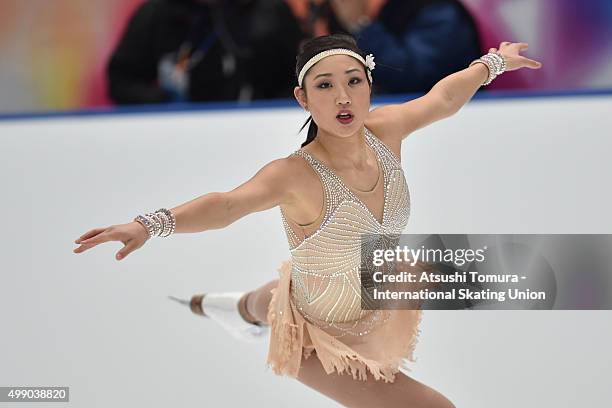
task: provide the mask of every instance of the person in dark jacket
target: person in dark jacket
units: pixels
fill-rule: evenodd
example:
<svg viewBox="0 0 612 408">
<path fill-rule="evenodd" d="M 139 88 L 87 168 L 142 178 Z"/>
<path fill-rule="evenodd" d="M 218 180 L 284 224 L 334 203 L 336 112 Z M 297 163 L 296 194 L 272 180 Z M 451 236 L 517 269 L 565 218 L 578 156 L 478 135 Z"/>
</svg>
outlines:
<svg viewBox="0 0 612 408">
<path fill-rule="evenodd" d="M 208 101 L 243 100 L 292 97 L 294 82 L 293 68 L 295 64 L 294 58 L 303 35 L 295 18 L 286 4 L 280 0 L 149 0 L 142 4 L 132 16 L 107 66 L 109 96 L 116 104 L 136 104 L 178 101 Z"/>
<path fill-rule="evenodd" d="M 437 81 L 454 72 L 467 67 L 469 63 L 481 55 L 482 47 L 475 20 L 459 0 L 285 0 L 301 23 L 302 28 L 308 36 L 313 37 L 333 33 L 349 33 L 356 37 L 359 47 L 366 53 L 372 53 L 376 58 L 377 79 L 373 89 L 378 93 L 388 94 L 429 91 Z"/>
</svg>

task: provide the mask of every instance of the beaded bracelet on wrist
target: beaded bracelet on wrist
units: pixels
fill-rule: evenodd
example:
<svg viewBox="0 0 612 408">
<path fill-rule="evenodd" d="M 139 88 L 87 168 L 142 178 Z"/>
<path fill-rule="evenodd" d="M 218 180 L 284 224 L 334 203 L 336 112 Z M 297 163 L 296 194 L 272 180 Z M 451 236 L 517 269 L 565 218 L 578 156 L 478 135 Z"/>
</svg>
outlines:
<svg viewBox="0 0 612 408">
<path fill-rule="evenodd" d="M 176 220 L 173 214 L 169 210 L 165 208 L 160 208 L 162 209 L 157 210 L 165 214 L 166 214 L 166 219 L 168 228 L 163 232 L 161 236 L 166 237 L 174 233 L 176 226 Z"/>
<path fill-rule="evenodd" d="M 176 221 L 174 216 L 169 210 L 162 208 L 152 213 L 149 213 L 135 217 L 134 221 L 138 222 L 145 227 L 148 232 L 150 237 L 158 236 L 159 237 L 167 237 L 174 233 L 176 226 Z"/>
<path fill-rule="evenodd" d="M 468 66 L 472 67 L 471 66 L 476 64 L 481 63 L 487 67 L 488 71 L 488 76 L 486 80 L 481 84 L 481 86 L 485 86 L 491 83 L 496 76 L 495 73 L 495 68 L 490 60 L 482 58 L 475 60 Z"/>
<path fill-rule="evenodd" d="M 506 71 L 506 63 L 505 59 L 501 54 L 497 53 L 489 52 L 489 53 L 470 63 L 470 67 L 477 63 L 482 63 L 488 67 L 489 73 L 487 80 L 481 85 L 483 86 L 488 85 L 499 75 Z"/>
</svg>

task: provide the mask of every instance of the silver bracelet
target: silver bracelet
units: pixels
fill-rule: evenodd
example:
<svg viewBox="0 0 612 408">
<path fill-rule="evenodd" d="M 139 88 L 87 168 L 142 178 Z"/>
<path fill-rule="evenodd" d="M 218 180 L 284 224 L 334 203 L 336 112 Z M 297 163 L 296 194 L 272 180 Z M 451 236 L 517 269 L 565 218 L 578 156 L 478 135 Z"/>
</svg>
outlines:
<svg viewBox="0 0 612 408">
<path fill-rule="evenodd" d="M 134 221 L 138 222 L 145 227 L 148 232 L 150 238 L 155 236 L 162 237 L 167 237 L 174 233 L 176 226 L 176 220 L 174 214 L 170 211 L 164 208 L 161 208 L 152 213 L 149 213 L 135 217 Z"/>
<path fill-rule="evenodd" d="M 492 61 L 495 67 L 495 72 L 496 76 L 501 74 L 505 71 L 506 67 L 506 63 L 505 60 L 501 54 L 497 53 L 489 53 L 485 55 L 482 58 L 488 59 Z"/>
<path fill-rule="evenodd" d="M 133 220 L 138 222 L 145 227 L 146 230 L 148 231 L 149 237 L 152 237 L 154 233 L 154 226 L 152 222 L 150 221 L 148 217 L 141 215 L 139 215 Z"/>
<path fill-rule="evenodd" d="M 488 71 L 488 76 L 486 80 L 480 85 L 483 86 L 490 84 L 495 77 L 494 70 L 495 72 L 495 70 L 492 64 L 489 60 L 486 60 L 481 58 L 476 60 L 475 60 L 470 63 L 469 67 L 476 64 L 481 63 L 487 67 Z"/>
<path fill-rule="evenodd" d="M 489 73 L 487 80 L 480 86 L 485 86 L 490 84 L 497 76 L 505 72 L 506 68 L 506 63 L 505 59 L 501 54 L 497 53 L 489 52 L 489 53 L 470 63 L 470 67 L 477 63 L 482 63 L 487 66 Z"/>
<path fill-rule="evenodd" d="M 176 228 L 176 220 L 174 214 L 171 213 L 171 211 L 165 208 L 160 208 L 162 209 L 157 210 L 165 214 L 166 214 L 166 222 L 168 229 L 167 227 L 166 231 L 163 231 L 161 235 L 162 237 L 166 237 L 174 233 Z"/>
</svg>

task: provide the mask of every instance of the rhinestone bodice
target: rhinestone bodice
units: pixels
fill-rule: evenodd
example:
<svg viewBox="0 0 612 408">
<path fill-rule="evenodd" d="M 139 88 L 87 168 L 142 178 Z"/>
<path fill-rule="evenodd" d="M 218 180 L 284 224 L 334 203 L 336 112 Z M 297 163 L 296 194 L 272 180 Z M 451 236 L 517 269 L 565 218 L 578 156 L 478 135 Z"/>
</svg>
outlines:
<svg viewBox="0 0 612 408">
<path fill-rule="evenodd" d="M 346 334 L 362 335 L 371 330 L 377 322 L 384 321 L 386 311 L 362 309 L 362 301 L 368 303 L 372 299 L 362 299 L 360 266 L 361 262 L 361 234 L 381 234 L 392 235 L 401 234 L 408 221 L 410 210 L 410 199 L 409 190 L 399 160 L 391 150 L 367 129 L 364 134 L 366 142 L 374 151 L 383 174 L 384 201 L 382 222 L 378 221 L 365 204 L 332 170 L 303 150 L 297 150 L 292 154 L 302 156 L 320 177 L 323 186 L 324 198 L 323 218 L 319 228 L 307 237 L 300 239 L 290 225 L 281 208 L 281 216 L 288 239 L 292 262 L 291 281 L 291 297 L 296 306 L 307 320 L 320 328 L 329 329 L 337 338 Z"/>
</svg>

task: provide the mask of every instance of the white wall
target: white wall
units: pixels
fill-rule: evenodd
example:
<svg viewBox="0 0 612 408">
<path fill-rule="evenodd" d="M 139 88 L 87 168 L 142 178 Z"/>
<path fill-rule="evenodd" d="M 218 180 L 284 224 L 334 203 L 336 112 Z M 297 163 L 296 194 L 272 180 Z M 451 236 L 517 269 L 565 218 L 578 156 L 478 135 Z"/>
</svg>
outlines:
<svg viewBox="0 0 612 408">
<path fill-rule="evenodd" d="M 337 405 L 292 379 L 278 377 L 264 367 L 268 344 L 239 344 L 210 321 L 199 319 L 165 298 L 169 294 L 187 297 L 193 293 L 253 289 L 277 276 L 276 268 L 289 254 L 277 209 L 250 215 L 225 229 L 152 240 L 120 263 L 113 258 L 121 244 L 106 244 L 76 256 L 73 241 L 90 228 L 128 222 L 138 213 L 174 206 L 210 191 L 227 191 L 247 180 L 264 164 L 297 149 L 304 137 L 295 134 L 305 118 L 299 110 L 288 109 L 82 117 L 0 122 L 0 208 L 4 217 L 0 239 L 0 385 L 70 386 L 72 407 L 145 406 L 256 406 L 331 407 Z M 610 201 L 612 96 L 473 101 L 455 116 L 410 135 L 401 151 L 412 198 L 412 213 L 407 233 L 611 233 Z M 610 406 L 612 398 L 604 389 L 609 380 L 611 328 L 609 311 L 470 311 L 426 311 L 413 376 L 446 394 L 459 407 Z"/>
</svg>

